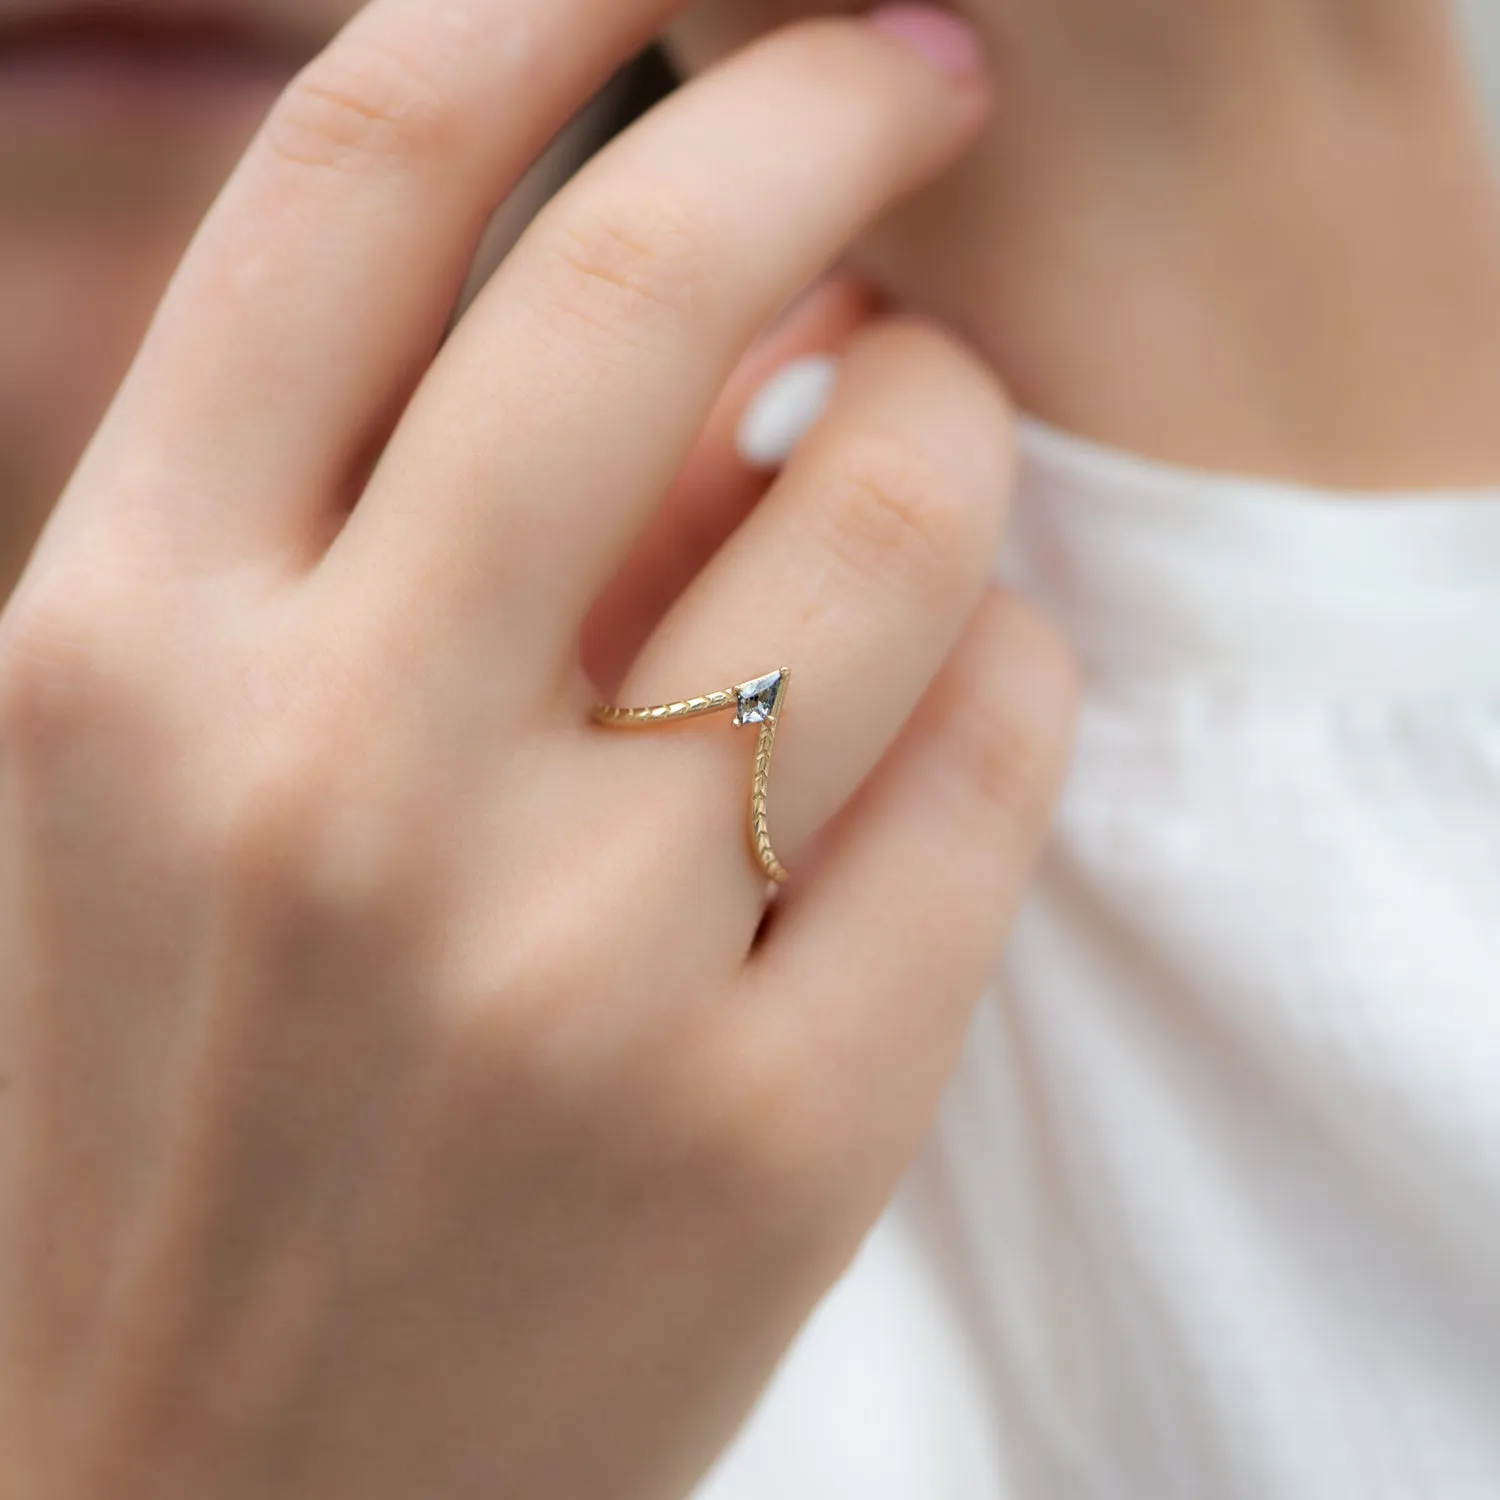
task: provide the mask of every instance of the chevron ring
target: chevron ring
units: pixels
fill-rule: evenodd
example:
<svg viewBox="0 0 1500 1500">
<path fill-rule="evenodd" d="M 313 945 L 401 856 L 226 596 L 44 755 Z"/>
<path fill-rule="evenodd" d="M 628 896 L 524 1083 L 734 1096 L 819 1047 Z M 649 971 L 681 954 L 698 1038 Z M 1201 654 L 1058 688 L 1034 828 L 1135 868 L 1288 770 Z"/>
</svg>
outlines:
<svg viewBox="0 0 1500 1500">
<path fill-rule="evenodd" d="M 594 711 L 594 721 L 608 727 L 641 728 L 707 716 L 735 707 L 735 726 L 760 726 L 750 804 L 749 833 L 753 856 L 767 879 L 781 885 L 790 876 L 773 851 L 767 824 L 767 791 L 772 754 L 779 721 L 785 702 L 791 669 L 785 668 L 726 690 L 670 704 L 641 708 L 623 708 L 601 703 Z"/>
</svg>

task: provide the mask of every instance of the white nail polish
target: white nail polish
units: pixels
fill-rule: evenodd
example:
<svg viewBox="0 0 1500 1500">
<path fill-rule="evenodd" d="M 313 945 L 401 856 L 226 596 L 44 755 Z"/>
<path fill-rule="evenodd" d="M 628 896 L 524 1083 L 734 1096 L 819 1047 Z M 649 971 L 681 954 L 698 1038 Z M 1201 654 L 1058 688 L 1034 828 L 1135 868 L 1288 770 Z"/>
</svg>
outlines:
<svg viewBox="0 0 1500 1500">
<path fill-rule="evenodd" d="M 830 356 L 809 356 L 789 363 L 768 380 L 748 403 L 737 432 L 736 444 L 738 453 L 748 466 L 772 470 L 785 464 L 808 431 L 817 423 L 828 407 L 837 378 L 838 362 Z"/>
</svg>

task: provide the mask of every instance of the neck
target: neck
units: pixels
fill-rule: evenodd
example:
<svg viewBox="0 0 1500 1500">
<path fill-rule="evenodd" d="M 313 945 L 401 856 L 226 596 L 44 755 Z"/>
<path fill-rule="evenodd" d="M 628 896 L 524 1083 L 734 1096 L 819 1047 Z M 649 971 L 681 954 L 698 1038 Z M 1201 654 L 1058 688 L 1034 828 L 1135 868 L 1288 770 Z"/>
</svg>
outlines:
<svg viewBox="0 0 1500 1500">
<path fill-rule="evenodd" d="M 962 330 L 993 360 L 1022 408 L 1067 429 L 1172 463 L 1358 489 L 1468 487 L 1500 484 L 1500 195 L 1483 125 L 1456 54 L 1435 45 L 1402 81 L 1376 91 L 1367 78 L 1277 63 L 1276 85 L 1231 73 L 1189 99 L 1161 101 L 1155 114 L 1133 98 L 1131 120 L 1089 120 L 1074 94 L 1053 98 L 1052 79 L 1023 73 L 1000 80 L 997 125 L 960 180 L 917 209 L 923 260 L 916 301 Z M 893 245 L 875 245 L 876 271 L 901 284 Z"/>
</svg>

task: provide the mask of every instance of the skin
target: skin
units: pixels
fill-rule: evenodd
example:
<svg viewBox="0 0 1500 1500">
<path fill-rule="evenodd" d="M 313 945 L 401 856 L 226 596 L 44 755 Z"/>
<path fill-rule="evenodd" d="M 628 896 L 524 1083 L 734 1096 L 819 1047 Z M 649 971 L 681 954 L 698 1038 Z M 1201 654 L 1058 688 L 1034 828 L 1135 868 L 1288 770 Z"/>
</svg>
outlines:
<svg viewBox="0 0 1500 1500">
<path fill-rule="evenodd" d="M 379 0 L 279 108 L 206 225 L 0 626 L 0 1445 L 22 1500 L 521 1494 L 655 1498 L 683 1494 L 728 1436 L 801 1319 L 851 1254 L 920 1140 L 1038 843 L 1064 759 L 1074 688 L 1046 627 L 984 584 L 1008 485 L 1007 409 L 990 362 L 1039 414 L 1173 459 L 1369 485 L 1474 483 L 1497 472 L 1495 199 L 1440 15 L 1430 4 L 1069 0 L 975 5 L 994 78 L 952 80 L 854 22 L 792 28 L 710 74 L 599 162 L 542 217 L 439 352 L 489 213 L 560 123 L 668 13 L 651 3 Z M 118 181 L 90 175 L 99 141 L 47 138 L 5 131 L 3 440 L 14 564 L 97 423 L 184 240 L 261 112 L 251 98 L 204 130 L 116 141 L 152 209 L 121 225 Z M 777 756 L 775 836 L 796 877 L 770 923 L 742 843 L 747 744 L 726 732 L 615 740 L 589 728 L 578 632 L 597 679 L 628 701 L 659 701 L 795 661 L 795 701 Z M 726 434 L 751 385 L 786 353 L 832 345 L 849 351 L 838 404 L 770 492 L 733 467 Z M 675 41 L 699 68 L 794 13 L 726 3 L 681 18 Z M 906 307 L 941 314 L 971 347 L 920 316 L 884 316 L 847 284 L 819 294 L 752 350 L 777 308 L 851 246 L 853 264 Z M 506 47 L 522 14 L 543 32 L 533 53 Z M 343 20 L 298 1 L 295 25 Z"/>
<path fill-rule="evenodd" d="M 975 153 L 862 250 L 856 261 L 907 300 L 959 327 L 1000 371 L 1022 407 L 1067 428 L 1168 461 L 1361 489 L 1491 485 L 1500 475 L 1500 194 L 1481 116 L 1446 6 L 1422 0 L 1076 0 L 975 0 L 967 7 L 985 36 L 995 79 L 995 111 Z M 681 57 L 696 67 L 805 6 L 802 0 L 700 0 L 674 32 Z"/>
<path fill-rule="evenodd" d="M 326 1500 L 503 1494 L 657 1499 L 685 1493 L 728 1438 L 810 1308 L 852 1255 L 918 1147 L 1037 851 L 1066 756 L 1074 688 L 1064 653 L 1041 623 L 986 583 L 1010 482 L 1009 409 L 991 371 L 947 333 L 916 317 L 871 318 L 851 341 L 835 406 L 730 539 L 698 568 L 625 668 L 624 701 L 655 703 L 794 664 L 773 789 L 774 838 L 794 877 L 772 912 L 745 843 L 750 744 L 702 723 L 632 738 L 597 729 L 577 646 L 760 329 L 875 217 L 952 163 L 984 124 L 989 89 L 977 70 L 954 76 L 864 21 L 822 20 L 776 32 L 696 82 L 613 146 L 542 213 L 445 343 L 442 336 L 491 208 L 558 127 L 664 15 L 647 3 L 377 0 L 281 100 L 207 218 L 0 623 L 0 1445 L 17 1500 Z"/>
<path fill-rule="evenodd" d="M 286 62 L 180 118 L 167 111 L 132 119 L 125 130 L 114 120 L 82 120 L 65 112 L 25 110 L 0 85 L 0 325 L 7 329 L 0 364 L 0 592 L 10 591 L 50 510 L 135 354 L 152 313 L 189 239 L 295 66 L 325 46 L 358 7 L 354 0 L 247 0 L 233 8 L 285 42 Z M 475 259 L 476 279 L 492 269 L 586 142 L 595 137 L 597 107 L 573 122 L 508 196 Z"/>
<path fill-rule="evenodd" d="M 979 148 L 955 175 L 867 250 L 864 261 L 899 298 L 940 314 L 990 357 L 1024 407 L 1067 427 L 1174 461 L 1363 487 L 1487 484 L 1500 472 L 1500 439 L 1490 418 L 1500 383 L 1500 203 L 1443 6 L 1403 0 L 1351 6 L 1346 0 L 1142 0 L 1125 7 L 1096 0 L 968 0 L 997 73 L 996 108 Z M 0 584 L 9 583 L 115 387 L 173 264 L 268 98 L 201 128 L 113 142 L 0 130 L 0 472 L 8 505 L 0 521 Z M 819 8 L 800 0 L 702 0 L 673 30 L 680 57 L 697 66 L 776 22 Z M 354 11 L 349 0 L 246 0 L 314 46 Z M 61 202 L 28 186 L 40 180 L 71 183 Z M 142 184 L 122 222 L 120 181 Z"/>
<path fill-rule="evenodd" d="M 1490 483 L 1500 471 L 1500 439 L 1490 418 L 1500 384 L 1500 203 L 1444 8 L 1414 0 L 1262 0 L 1234 3 L 971 0 L 965 7 L 985 36 L 998 84 L 992 121 L 966 165 L 863 251 L 862 261 L 898 298 L 940 314 L 984 352 L 1025 407 L 1063 426 L 1178 462 L 1372 488 Z M 182 247 L 248 136 L 268 97 L 191 132 L 144 133 L 101 152 L 98 138 L 0 130 L 0 471 L 7 506 L 0 518 L 0 585 L 9 585 L 121 376 Z M 697 67 L 773 24 L 818 8 L 800 0 L 703 0 L 672 29 L 680 58 Z M 314 47 L 355 10 L 347 0 L 246 0 Z M 40 180 L 72 184 L 60 199 L 29 186 Z M 142 186 L 122 201 L 120 180 Z"/>
</svg>

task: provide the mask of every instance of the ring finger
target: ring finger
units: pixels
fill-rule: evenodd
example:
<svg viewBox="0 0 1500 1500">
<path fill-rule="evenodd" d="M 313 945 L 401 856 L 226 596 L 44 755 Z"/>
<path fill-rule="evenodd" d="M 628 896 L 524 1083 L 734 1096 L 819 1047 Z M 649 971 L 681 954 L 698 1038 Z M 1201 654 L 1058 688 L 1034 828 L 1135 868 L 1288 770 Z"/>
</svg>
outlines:
<svg viewBox="0 0 1500 1500">
<path fill-rule="evenodd" d="M 766 498 L 678 602 L 652 638 L 621 690 L 628 705 L 659 704 L 705 693 L 785 667 L 792 668 L 769 787 L 769 831 L 776 854 L 789 865 L 880 761 L 954 646 L 983 591 L 1001 535 L 1012 470 L 1008 405 L 989 370 L 949 336 L 916 320 L 893 319 L 874 325 L 858 338 L 843 362 L 831 407 Z M 663 733 L 604 748 L 644 805 L 680 809 L 681 867 L 695 873 L 716 868 L 728 885 L 759 893 L 760 873 L 746 851 L 746 808 L 755 747 L 742 736 L 709 732 L 679 734 L 669 748 Z M 759 905 L 733 899 L 727 909 L 745 916 Z"/>
</svg>

